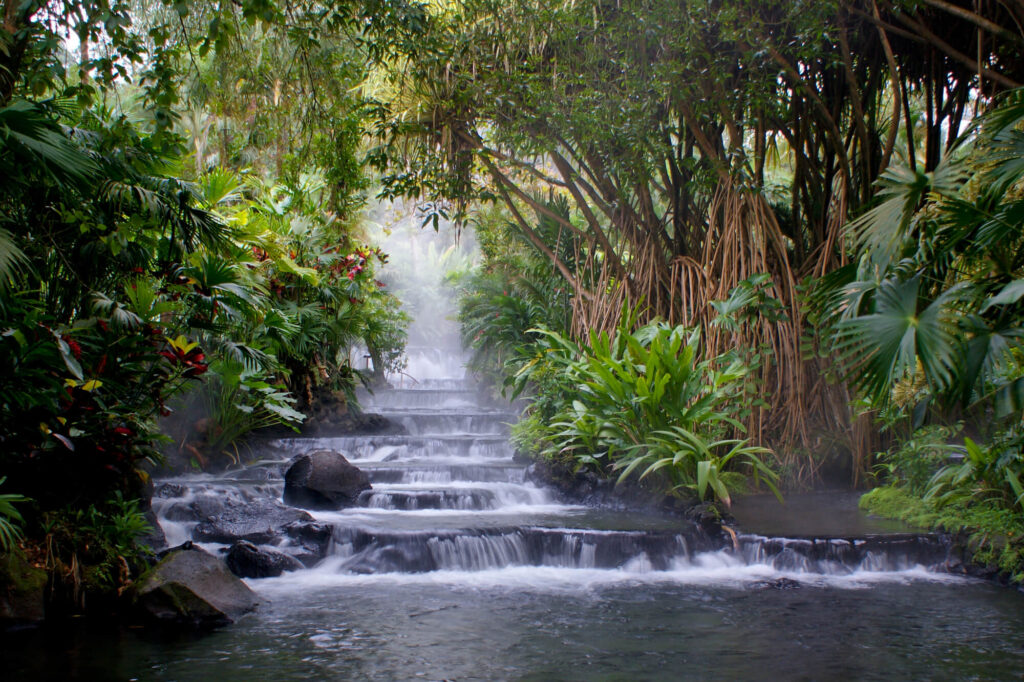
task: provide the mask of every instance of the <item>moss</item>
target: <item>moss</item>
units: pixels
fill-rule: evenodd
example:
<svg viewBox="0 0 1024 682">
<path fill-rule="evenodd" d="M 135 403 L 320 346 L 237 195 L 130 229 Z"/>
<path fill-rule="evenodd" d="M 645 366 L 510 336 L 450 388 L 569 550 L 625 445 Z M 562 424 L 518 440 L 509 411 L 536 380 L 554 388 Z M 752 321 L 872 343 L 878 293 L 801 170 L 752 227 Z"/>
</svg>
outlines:
<svg viewBox="0 0 1024 682">
<path fill-rule="evenodd" d="M 45 591 L 47 580 L 47 575 L 44 569 L 32 565 L 20 551 L 15 551 L 0 556 L 0 618 L 24 621 L 35 621 L 42 620 L 44 613 Z"/>
<path fill-rule="evenodd" d="M 36 590 L 45 587 L 46 579 L 46 573 L 44 569 L 36 567 L 30 564 L 21 552 L 15 551 L 0 556 L 0 586 L 22 591 Z"/>
<path fill-rule="evenodd" d="M 883 517 L 897 519 L 916 526 L 960 535 L 975 564 L 988 568 L 994 568 L 1016 583 L 1024 583 L 1024 514 L 1000 505 L 997 500 L 986 500 L 961 502 L 940 507 L 913 494 L 904 488 L 889 486 L 874 489 L 861 498 L 860 505 L 865 510 Z"/>
<path fill-rule="evenodd" d="M 930 529 L 936 527 L 939 516 L 927 503 L 902 488 L 885 486 L 873 489 L 861 497 L 859 504 L 863 510 L 881 517 L 899 520 L 916 527 Z"/>
</svg>

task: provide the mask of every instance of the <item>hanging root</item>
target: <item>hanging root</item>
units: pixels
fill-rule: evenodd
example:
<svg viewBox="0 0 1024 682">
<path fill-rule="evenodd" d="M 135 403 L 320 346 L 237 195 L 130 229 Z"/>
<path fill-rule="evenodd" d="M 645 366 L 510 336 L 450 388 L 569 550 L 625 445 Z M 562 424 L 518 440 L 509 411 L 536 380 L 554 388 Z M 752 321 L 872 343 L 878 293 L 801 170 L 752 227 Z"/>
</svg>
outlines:
<svg viewBox="0 0 1024 682">
<path fill-rule="evenodd" d="M 630 275 L 627 281 L 617 279 L 606 259 L 598 259 L 593 248 L 576 260 L 579 264 L 578 290 L 587 283 L 588 293 L 573 298 L 572 334 L 582 340 L 592 331 L 613 333 L 625 304 L 638 310 L 641 325 L 658 316 L 672 323 L 702 328 L 705 357 L 715 357 L 733 349 L 759 360 L 751 380 L 767 406 L 752 406 L 740 436 L 775 446 L 778 460 L 803 484 L 818 477 L 818 465 L 810 455 L 818 445 L 814 431 L 847 434 L 856 472 L 864 468 L 870 443 L 863 425 L 852 419 L 845 388 L 823 380 L 834 360 L 805 355 L 801 349 L 804 320 L 798 286 L 801 276 L 825 273 L 840 264 L 846 202 L 841 186 L 834 194 L 827 239 L 809 261 L 809 273 L 796 272 L 789 258 L 790 244 L 763 193 L 723 180 L 707 208 L 707 220 L 690 254 L 666 260 L 663 245 L 652 237 L 638 243 L 624 239 L 615 247 Z M 759 315 L 741 323 L 736 330 L 710 324 L 716 313 L 709 303 L 726 299 L 737 284 L 762 272 L 770 276 L 766 293 L 781 302 L 786 315 L 776 321 Z"/>
</svg>

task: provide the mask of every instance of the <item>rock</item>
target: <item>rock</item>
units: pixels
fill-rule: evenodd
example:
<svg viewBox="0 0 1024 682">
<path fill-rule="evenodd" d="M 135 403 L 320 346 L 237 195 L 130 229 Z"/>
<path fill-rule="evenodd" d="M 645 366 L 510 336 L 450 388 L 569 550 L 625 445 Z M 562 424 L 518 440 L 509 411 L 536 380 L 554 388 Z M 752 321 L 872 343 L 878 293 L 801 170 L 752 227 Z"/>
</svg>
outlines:
<svg viewBox="0 0 1024 682">
<path fill-rule="evenodd" d="M 157 559 L 162 560 L 167 556 L 175 552 L 195 549 L 198 551 L 204 551 L 197 547 L 192 541 L 187 541 L 174 547 L 167 548 L 157 553 Z"/>
<path fill-rule="evenodd" d="M 350 463 L 338 452 L 327 450 L 316 450 L 297 457 L 285 475 L 284 501 L 288 504 L 309 509 L 338 509 L 354 505 L 360 493 L 372 487 L 366 474 Z"/>
<path fill-rule="evenodd" d="M 151 622 L 179 627 L 206 629 L 229 624 L 257 607 L 256 595 L 239 579 L 230 572 L 223 561 L 195 547 L 186 549 L 176 549 L 168 552 L 158 564 L 141 576 L 131 589 L 131 602 L 140 616 Z"/>
<path fill-rule="evenodd" d="M 784 577 L 775 579 L 755 582 L 751 585 L 752 589 L 761 590 L 784 590 L 797 589 L 802 587 L 801 583 L 792 579 Z"/>
<path fill-rule="evenodd" d="M 192 503 L 192 509 L 200 521 L 192 532 L 192 539 L 203 542 L 216 542 L 228 544 L 241 540 L 259 544 L 270 543 L 278 537 L 282 528 L 297 521 L 312 521 L 312 517 L 307 513 L 300 510 L 284 506 L 272 500 L 260 499 L 245 501 L 233 500 L 221 501 L 209 498 L 201 498 Z"/>
<path fill-rule="evenodd" d="M 19 551 L 13 551 L 0 556 L 0 621 L 6 621 L 13 624 L 28 624 L 42 622 L 45 616 L 45 592 L 47 577 L 45 570 L 31 565 Z"/>
<path fill-rule="evenodd" d="M 187 487 L 181 484 L 165 483 L 158 487 L 154 493 L 154 497 L 169 499 L 170 498 L 178 498 L 183 497 L 187 491 Z"/>
<path fill-rule="evenodd" d="M 370 413 L 359 413 L 345 412 L 343 407 L 333 404 L 323 404 L 318 406 L 312 415 L 304 421 L 302 429 L 303 433 L 310 434 L 315 433 L 322 434 L 358 434 L 407 433 L 407 429 L 400 424 L 393 422 L 380 414 Z"/>
<path fill-rule="evenodd" d="M 145 519 L 149 523 L 151 530 L 137 539 L 138 544 L 147 547 L 155 553 L 167 547 L 166 537 L 162 528 L 159 523 L 157 516 L 153 509 L 149 509 L 144 512 Z"/>
<path fill-rule="evenodd" d="M 250 542 L 240 541 L 234 544 L 227 553 L 226 562 L 228 567 L 236 576 L 244 578 L 255 578 L 276 577 L 287 571 L 292 571 L 302 569 L 303 565 L 299 560 L 287 554 L 272 549 L 258 547 Z"/>
<path fill-rule="evenodd" d="M 163 517 L 169 521 L 182 522 L 189 522 L 197 520 L 197 513 L 190 503 L 180 502 L 175 502 L 165 508 L 162 513 Z"/>
<path fill-rule="evenodd" d="M 300 561 L 306 566 L 312 566 L 325 557 L 333 535 L 333 529 L 329 524 L 323 523 L 296 522 L 287 526 L 284 530 L 289 540 L 289 545 L 282 548 Z"/>
</svg>

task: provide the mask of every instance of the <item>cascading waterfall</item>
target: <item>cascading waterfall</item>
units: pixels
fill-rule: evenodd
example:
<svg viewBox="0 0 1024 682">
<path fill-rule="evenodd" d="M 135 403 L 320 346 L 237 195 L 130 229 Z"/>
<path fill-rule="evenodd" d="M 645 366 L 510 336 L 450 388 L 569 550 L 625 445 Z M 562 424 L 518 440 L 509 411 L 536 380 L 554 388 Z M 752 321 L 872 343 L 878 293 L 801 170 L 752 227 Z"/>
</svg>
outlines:
<svg viewBox="0 0 1024 682">
<path fill-rule="evenodd" d="M 286 590 L 290 582 L 303 585 L 349 577 L 381 576 L 437 574 L 452 582 L 511 572 L 528 583 L 530 570 L 536 571 L 536 580 L 573 580 L 573 571 L 609 582 L 647 577 L 684 582 L 716 575 L 728 582 L 818 576 L 842 581 L 904 579 L 909 575 L 939 579 L 947 549 L 937 538 L 915 535 L 844 538 L 782 538 L 743 534 L 735 538 L 706 536 L 697 526 L 678 518 L 610 509 L 593 509 L 560 501 L 554 493 L 527 479 L 524 464 L 514 462 L 507 427 L 517 416 L 510 408 L 485 397 L 465 372 L 457 354 L 421 353 L 411 359 L 409 376 L 426 367 L 427 379 L 415 380 L 406 375 L 405 385 L 362 396 L 365 407 L 388 418 L 401 432 L 382 435 L 286 438 L 273 443 L 264 458 L 246 470 L 212 480 L 201 478 L 177 485 L 189 488 L 180 497 L 159 501 L 160 516 L 170 537 L 209 541 L 215 534 L 201 524 L 187 524 L 188 513 L 210 496 L 253 502 L 281 496 L 280 478 L 291 456 L 312 450 L 336 449 L 368 474 L 374 488 L 361 494 L 355 506 L 346 510 L 311 512 L 316 522 L 329 527 L 332 539 L 326 555 L 304 571 L 274 579 L 275 590 Z M 287 549 L 297 543 L 293 538 L 263 538 L 257 529 L 250 538 Z"/>
</svg>

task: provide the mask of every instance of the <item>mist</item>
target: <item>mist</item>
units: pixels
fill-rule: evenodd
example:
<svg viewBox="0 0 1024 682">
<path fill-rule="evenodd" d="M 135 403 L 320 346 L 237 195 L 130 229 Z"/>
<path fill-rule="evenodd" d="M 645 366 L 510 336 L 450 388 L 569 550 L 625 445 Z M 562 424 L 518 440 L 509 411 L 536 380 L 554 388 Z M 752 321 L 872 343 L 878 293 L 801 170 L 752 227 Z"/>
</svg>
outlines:
<svg viewBox="0 0 1024 682">
<path fill-rule="evenodd" d="M 382 202 L 367 212 L 370 236 L 389 256 L 388 263 L 381 268 L 379 278 L 402 303 L 402 307 L 411 319 L 406 352 L 407 364 L 403 372 L 387 377 L 389 383 L 397 387 L 426 380 L 461 379 L 465 376 L 465 355 L 460 336 L 460 327 L 457 318 L 457 293 L 449 275 L 467 271 L 478 261 L 479 253 L 472 229 L 466 226 L 457 231 L 452 221 L 439 219 L 436 232 L 431 224 L 423 226 L 423 217 L 414 202 Z"/>
</svg>

